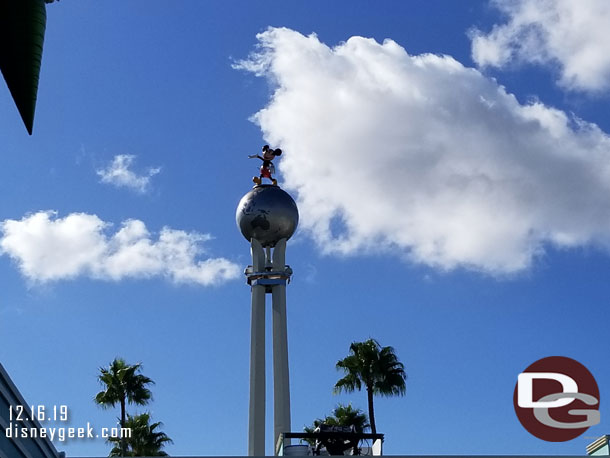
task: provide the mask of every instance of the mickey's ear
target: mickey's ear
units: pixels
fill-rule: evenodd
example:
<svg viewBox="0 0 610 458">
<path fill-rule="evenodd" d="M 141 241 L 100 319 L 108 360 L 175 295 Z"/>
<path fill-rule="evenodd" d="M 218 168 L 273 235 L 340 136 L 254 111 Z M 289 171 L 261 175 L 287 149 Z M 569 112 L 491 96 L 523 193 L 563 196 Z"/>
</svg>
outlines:
<svg viewBox="0 0 610 458">
<path fill-rule="evenodd" d="M 278 148 L 276 149 L 275 150 L 275 154 L 276 156 L 280 156 L 282 154 L 282 150 Z"/>
<path fill-rule="evenodd" d="M 262 151 L 266 152 L 269 148 L 269 147 L 268 145 L 265 145 L 262 147 Z"/>
</svg>

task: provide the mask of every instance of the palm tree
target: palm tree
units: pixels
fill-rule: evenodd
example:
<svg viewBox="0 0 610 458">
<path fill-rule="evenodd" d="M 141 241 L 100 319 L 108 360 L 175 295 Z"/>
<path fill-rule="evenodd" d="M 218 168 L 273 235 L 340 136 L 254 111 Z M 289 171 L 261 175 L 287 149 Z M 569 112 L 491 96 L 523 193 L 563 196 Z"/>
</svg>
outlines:
<svg viewBox="0 0 610 458">
<path fill-rule="evenodd" d="M 131 436 L 125 440 L 127 446 L 124 451 L 126 453 L 123 455 L 123 451 L 120 445 L 115 445 L 110 453 L 110 457 L 122 456 L 168 456 L 166 452 L 161 449 L 166 445 L 173 442 L 165 433 L 155 430 L 163 424 L 160 422 L 150 424 L 151 417 L 149 412 L 134 416 L 128 415 L 128 419 L 126 420 L 125 427 L 131 429 Z M 121 438 L 110 438 L 108 442 L 121 443 Z"/>
<path fill-rule="evenodd" d="M 360 409 L 354 409 L 350 404 L 348 405 L 338 404 L 330 415 L 325 417 L 324 419 L 315 419 L 312 426 L 304 427 L 304 432 L 312 434 L 317 427 L 323 424 L 331 426 L 341 426 L 354 427 L 355 432 L 359 433 L 363 433 L 366 429 L 370 427 L 366 414 Z M 315 439 L 307 438 L 303 440 L 309 443 L 310 445 L 315 446 Z"/>
<path fill-rule="evenodd" d="M 126 404 L 146 405 L 152 398 L 151 392 L 146 386 L 154 383 L 150 378 L 138 373 L 141 368 L 141 364 L 129 365 L 121 358 L 115 358 L 108 368 L 100 367 L 100 374 L 98 378 L 104 389 L 95 396 L 94 401 L 104 408 L 114 407 L 118 403 L 121 409 L 120 416 L 121 428 L 125 428 L 126 420 Z M 125 450 L 125 441 L 122 441 L 122 449 Z"/>
<path fill-rule="evenodd" d="M 373 404 L 373 395 L 391 396 L 398 395 L 404 395 L 406 390 L 406 375 L 403 364 L 399 361 L 391 346 L 383 347 L 374 339 L 369 339 L 364 342 L 353 342 L 350 346 L 350 354 L 345 358 L 337 362 L 336 368 L 344 371 L 346 375 L 336 383 L 334 388 L 335 394 L 342 391 L 351 392 L 361 390 L 363 385 L 367 392 L 369 416 L 372 433 L 376 434 L 376 429 Z"/>
</svg>

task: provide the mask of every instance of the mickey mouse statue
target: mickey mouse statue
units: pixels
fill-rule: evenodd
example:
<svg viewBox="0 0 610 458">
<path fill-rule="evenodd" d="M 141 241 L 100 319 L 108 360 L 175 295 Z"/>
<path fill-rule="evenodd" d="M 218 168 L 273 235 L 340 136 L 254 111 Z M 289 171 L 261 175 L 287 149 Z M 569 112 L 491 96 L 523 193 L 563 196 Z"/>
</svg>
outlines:
<svg viewBox="0 0 610 458">
<path fill-rule="evenodd" d="M 275 168 L 272 161 L 276 157 L 282 155 L 282 150 L 278 148 L 274 150 L 267 145 L 262 146 L 262 155 L 249 155 L 248 158 L 260 158 L 263 162 L 260 168 L 260 177 L 253 177 L 253 181 L 256 185 L 260 185 L 262 182 L 262 178 L 267 178 L 272 181 L 273 186 L 277 186 L 277 180 L 272 177 L 275 172 Z"/>
</svg>

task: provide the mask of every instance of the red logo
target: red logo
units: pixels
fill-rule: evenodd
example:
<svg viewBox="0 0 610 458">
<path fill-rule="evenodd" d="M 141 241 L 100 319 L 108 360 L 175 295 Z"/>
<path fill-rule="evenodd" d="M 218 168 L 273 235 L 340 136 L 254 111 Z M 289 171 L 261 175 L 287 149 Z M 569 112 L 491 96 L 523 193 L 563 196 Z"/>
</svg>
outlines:
<svg viewBox="0 0 610 458">
<path fill-rule="evenodd" d="M 581 363 L 566 357 L 554 356 L 541 359 L 532 364 L 519 375 L 513 398 L 515 411 L 519 420 L 525 429 L 533 435 L 546 441 L 559 442 L 571 440 L 581 435 L 591 426 L 600 423 L 599 404 L 599 390 L 593 375 Z"/>
</svg>

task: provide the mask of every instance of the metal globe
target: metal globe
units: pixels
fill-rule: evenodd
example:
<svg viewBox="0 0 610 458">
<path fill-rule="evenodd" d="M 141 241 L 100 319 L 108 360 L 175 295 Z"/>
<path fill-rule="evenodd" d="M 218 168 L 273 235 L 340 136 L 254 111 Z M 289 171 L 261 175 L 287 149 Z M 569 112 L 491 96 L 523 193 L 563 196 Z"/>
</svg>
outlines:
<svg viewBox="0 0 610 458">
<path fill-rule="evenodd" d="M 276 185 L 258 185 L 242 197 L 237 207 L 236 214 L 236 223 L 244 237 L 249 241 L 253 238 L 259 241 L 263 247 L 274 247 L 277 242 L 283 238 L 289 239 L 295 232 L 299 218 L 298 210 L 295 202 L 290 195 Z"/>
</svg>

